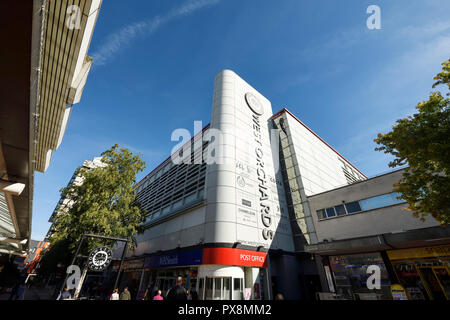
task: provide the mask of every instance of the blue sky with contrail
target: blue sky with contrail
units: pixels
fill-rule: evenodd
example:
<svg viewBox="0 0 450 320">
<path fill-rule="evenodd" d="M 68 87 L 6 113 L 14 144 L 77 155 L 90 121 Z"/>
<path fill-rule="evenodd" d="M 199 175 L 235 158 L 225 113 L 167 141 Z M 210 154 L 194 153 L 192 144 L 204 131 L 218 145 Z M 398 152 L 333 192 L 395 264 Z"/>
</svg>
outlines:
<svg viewBox="0 0 450 320">
<path fill-rule="evenodd" d="M 59 189 L 66 185 L 75 169 L 85 160 L 94 158 L 117 142 L 142 155 L 148 166 L 141 178 L 168 156 L 175 143 L 170 141 L 172 130 L 179 128 L 193 129 L 193 121 L 200 120 L 205 126 L 210 120 L 214 77 L 221 69 L 232 69 L 271 101 L 274 112 L 286 107 L 368 176 L 387 171 L 389 158 L 382 153 L 374 151 L 377 132 L 386 132 L 396 120 L 413 113 L 418 102 L 428 99 L 434 75 L 440 71 L 442 61 L 449 59 L 450 47 L 450 2 L 445 0 L 411 1 L 320 0 L 316 1 L 284 0 L 279 1 L 257 0 L 159 0 L 145 1 L 131 0 L 127 1 L 103 1 L 88 55 L 94 56 L 94 67 L 90 73 L 81 102 L 74 106 L 62 144 L 52 157 L 52 163 L 45 174 L 36 173 L 32 239 L 42 239 L 49 228 L 48 220 L 59 199 Z M 381 30 L 367 30 L 367 6 L 377 4 L 381 10 Z"/>
</svg>

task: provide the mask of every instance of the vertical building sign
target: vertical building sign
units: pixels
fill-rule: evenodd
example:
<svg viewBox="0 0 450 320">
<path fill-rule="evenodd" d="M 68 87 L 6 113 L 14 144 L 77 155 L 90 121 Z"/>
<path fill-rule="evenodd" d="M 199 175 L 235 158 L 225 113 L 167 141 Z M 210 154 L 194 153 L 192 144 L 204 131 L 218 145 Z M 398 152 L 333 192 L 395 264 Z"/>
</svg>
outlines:
<svg viewBox="0 0 450 320">
<path fill-rule="evenodd" d="M 256 247 L 260 246 L 290 250 L 292 246 L 291 242 L 290 227 L 284 197 L 284 192 L 280 172 L 275 171 L 274 158 L 271 147 L 271 123 L 272 109 L 270 101 L 260 94 L 232 71 L 226 70 L 217 75 L 215 85 L 211 124 L 211 128 L 217 129 L 222 134 L 223 148 L 222 163 L 209 166 L 206 180 L 207 186 L 207 221 L 216 221 L 215 230 L 207 231 L 207 241 L 239 243 Z M 276 236 L 280 228 L 280 237 Z"/>
</svg>

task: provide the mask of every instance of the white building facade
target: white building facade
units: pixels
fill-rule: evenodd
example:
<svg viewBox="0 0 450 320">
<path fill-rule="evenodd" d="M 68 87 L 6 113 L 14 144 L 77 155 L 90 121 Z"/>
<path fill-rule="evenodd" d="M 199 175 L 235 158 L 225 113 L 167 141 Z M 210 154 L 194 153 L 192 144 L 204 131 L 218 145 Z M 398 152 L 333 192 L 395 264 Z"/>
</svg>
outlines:
<svg viewBox="0 0 450 320">
<path fill-rule="evenodd" d="M 312 255 L 304 252 L 303 245 L 318 242 L 307 200 L 307 196 L 367 178 L 365 176 L 289 112 L 285 109 L 273 115 L 271 102 L 232 71 L 224 70 L 216 75 L 213 97 L 211 123 L 199 133 L 177 153 L 178 158 L 190 159 L 191 163 L 176 164 L 171 156 L 136 185 L 138 199 L 147 216 L 145 233 L 137 236 L 138 245 L 125 262 L 122 284 L 129 287 L 136 298 L 141 298 L 146 287 L 162 289 L 164 295 L 173 284 L 176 276 L 182 275 L 186 287 L 197 293 L 200 299 L 272 299 L 276 293 L 281 293 L 287 298 L 296 299 L 309 297 L 320 282 Z"/>
</svg>

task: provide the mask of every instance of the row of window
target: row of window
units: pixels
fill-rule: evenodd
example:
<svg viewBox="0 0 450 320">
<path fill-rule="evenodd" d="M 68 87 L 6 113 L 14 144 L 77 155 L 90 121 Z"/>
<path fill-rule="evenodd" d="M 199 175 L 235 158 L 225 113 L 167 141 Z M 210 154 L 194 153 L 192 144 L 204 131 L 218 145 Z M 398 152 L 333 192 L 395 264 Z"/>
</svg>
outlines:
<svg viewBox="0 0 450 320">
<path fill-rule="evenodd" d="M 233 282 L 231 277 L 213 277 L 215 278 L 206 277 L 206 285 L 204 278 L 200 278 L 199 285 L 199 296 L 200 300 L 243 300 L 243 278 L 233 278 Z M 233 284 L 233 288 L 231 288 L 232 282 Z"/>
<path fill-rule="evenodd" d="M 394 192 L 361 200 L 347 203 L 324 209 L 318 210 L 317 213 L 319 220 L 321 220 L 345 215 L 379 208 L 402 203 L 406 201 L 400 198 L 401 194 Z"/>
</svg>

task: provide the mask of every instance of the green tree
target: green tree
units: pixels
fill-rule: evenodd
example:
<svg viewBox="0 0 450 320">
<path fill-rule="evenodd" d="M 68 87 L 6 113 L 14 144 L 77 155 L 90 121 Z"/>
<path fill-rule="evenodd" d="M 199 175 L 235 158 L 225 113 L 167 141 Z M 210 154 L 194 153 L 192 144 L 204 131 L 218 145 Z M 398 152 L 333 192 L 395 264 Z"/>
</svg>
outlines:
<svg viewBox="0 0 450 320">
<path fill-rule="evenodd" d="M 39 268 L 37 271 L 40 279 L 44 279 L 48 278 L 52 274 L 65 274 L 65 269 L 57 266 L 60 264 L 66 267 L 70 264 L 72 258 L 73 258 L 69 248 L 70 242 L 66 239 L 64 239 L 53 243 L 49 248 L 42 250 L 42 255 L 39 261 Z"/>
<path fill-rule="evenodd" d="M 408 209 L 413 212 L 414 216 L 424 221 L 424 217 L 430 214 L 443 225 L 448 225 L 450 218 L 450 99 L 443 96 L 439 91 L 431 92 L 428 100 L 418 103 L 416 108 L 419 112 L 398 121 L 392 128 L 392 131 L 385 134 L 379 133 L 375 141 L 379 146 L 375 150 L 391 154 L 396 158 L 388 164 L 391 168 L 408 164 L 401 180 L 393 187 L 396 191 L 401 193 L 401 198 L 408 202 Z M 439 85 L 447 85 L 447 89 L 450 89 L 450 60 L 442 63 L 443 69 L 434 79 L 433 89 Z"/>
<path fill-rule="evenodd" d="M 69 249 L 73 255 L 83 233 L 96 235 L 127 238 L 131 247 L 136 244 L 134 236 L 141 231 L 140 227 L 145 219 L 144 213 L 136 199 L 137 194 L 133 191 L 136 180 L 136 175 L 145 168 L 145 164 L 141 159 L 139 155 L 135 156 L 127 149 L 117 145 L 102 153 L 102 161 L 105 166 L 93 168 L 79 168 L 77 173 L 81 179 L 81 183 L 74 182 L 61 190 L 61 198 L 70 199 L 69 203 L 59 209 L 56 215 L 54 225 L 54 232 L 50 240 L 51 246 L 61 241 L 67 244 Z M 81 253 L 85 255 L 94 248 L 106 244 L 112 246 L 113 242 L 100 239 L 87 238 L 84 243 Z M 85 265 L 80 283 L 82 282 L 87 272 L 87 266 Z M 77 295 L 80 288 L 78 288 L 76 294 Z"/>
</svg>

